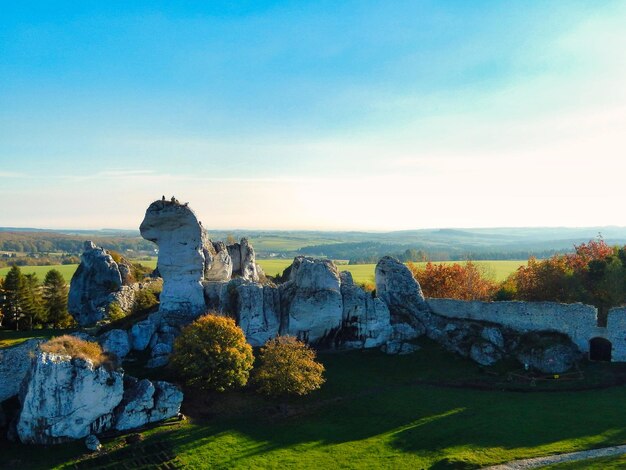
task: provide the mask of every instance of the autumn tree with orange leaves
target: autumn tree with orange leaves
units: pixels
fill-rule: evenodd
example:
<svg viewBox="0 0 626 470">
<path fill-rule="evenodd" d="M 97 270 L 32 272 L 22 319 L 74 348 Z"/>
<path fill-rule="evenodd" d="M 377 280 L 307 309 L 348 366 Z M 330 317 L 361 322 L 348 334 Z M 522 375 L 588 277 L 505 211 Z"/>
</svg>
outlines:
<svg viewBox="0 0 626 470">
<path fill-rule="evenodd" d="M 429 262 L 423 267 L 411 263 L 407 264 L 415 279 L 419 282 L 425 296 L 433 298 L 450 298 L 462 300 L 491 300 L 498 288 L 497 284 L 489 278 L 480 267 L 471 261 L 461 264 L 457 263 L 451 264 L 437 264 Z"/>
</svg>

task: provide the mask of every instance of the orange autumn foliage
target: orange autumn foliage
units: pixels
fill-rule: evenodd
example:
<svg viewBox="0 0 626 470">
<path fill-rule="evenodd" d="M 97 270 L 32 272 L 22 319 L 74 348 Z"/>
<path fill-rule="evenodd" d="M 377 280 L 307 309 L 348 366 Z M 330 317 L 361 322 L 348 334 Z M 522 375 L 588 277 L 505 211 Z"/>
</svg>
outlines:
<svg viewBox="0 0 626 470">
<path fill-rule="evenodd" d="M 409 268 L 423 290 L 425 297 L 440 298 L 449 298 L 463 300 L 491 300 L 498 288 L 497 284 L 486 276 L 482 269 L 473 262 L 469 261 L 464 264 L 435 264 L 429 261 L 423 268 L 413 263 L 408 263 Z"/>
</svg>

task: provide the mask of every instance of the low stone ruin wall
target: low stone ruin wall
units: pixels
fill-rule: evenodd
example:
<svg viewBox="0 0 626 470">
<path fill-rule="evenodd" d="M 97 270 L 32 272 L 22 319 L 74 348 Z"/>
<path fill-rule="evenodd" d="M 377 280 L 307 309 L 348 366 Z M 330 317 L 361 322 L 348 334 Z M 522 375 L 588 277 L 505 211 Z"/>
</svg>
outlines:
<svg viewBox="0 0 626 470">
<path fill-rule="evenodd" d="M 449 299 L 441 299 L 429 298 L 427 303 L 432 313 L 450 318 L 489 322 L 505 326 L 522 332 L 541 331 L 553 331 L 563 333 L 569 336 L 582 352 L 589 352 L 589 340 L 597 335 L 597 308 L 580 303 L 570 304 L 565 304 L 550 302 L 526 302 L 516 301 L 496 302 L 468 301 Z M 620 321 L 620 325 L 610 326 L 607 330 L 626 332 L 626 308 L 624 313 L 613 314 L 613 323 Z M 625 360 L 614 357 L 614 360 Z"/>
<path fill-rule="evenodd" d="M 606 333 L 604 337 L 610 341 L 612 345 L 612 361 L 619 362 L 626 362 L 626 307 L 612 308 L 608 314 Z"/>
</svg>

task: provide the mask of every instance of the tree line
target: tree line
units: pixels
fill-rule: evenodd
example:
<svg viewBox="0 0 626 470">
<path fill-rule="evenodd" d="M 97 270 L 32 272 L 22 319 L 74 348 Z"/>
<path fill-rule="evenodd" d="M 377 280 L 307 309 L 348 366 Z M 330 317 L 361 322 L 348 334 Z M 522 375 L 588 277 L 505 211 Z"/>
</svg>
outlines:
<svg viewBox="0 0 626 470">
<path fill-rule="evenodd" d="M 600 237 L 597 239 L 574 246 L 574 253 L 555 255 L 541 261 L 531 256 L 526 265 L 520 267 L 503 282 L 498 283 L 490 279 L 481 267 L 472 262 L 448 265 L 428 263 L 424 266 L 409 264 L 411 271 L 420 284 L 426 297 L 453 298 L 467 300 L 498 300 L 551 301 L 567 303 L 580 302 L 596 306 L 599 312 L 599 325 L 604 324 L 609 309 L 626 304 L 626 247 L 610 246 Z"/>
<path fill-rule="evenodd" d="M 31 329 L 39 327 L 67 328 L 73 324 L 73 319 L 67 311 L 68 286 L 61 273 L 55 269 L 48 271 L 42 284 L 36 274 L 23 274 L 18 266 L 13 266 L 4 278 L 0 280 L 0 326 L 17 330 L 26 328 Z"/>
</svg>

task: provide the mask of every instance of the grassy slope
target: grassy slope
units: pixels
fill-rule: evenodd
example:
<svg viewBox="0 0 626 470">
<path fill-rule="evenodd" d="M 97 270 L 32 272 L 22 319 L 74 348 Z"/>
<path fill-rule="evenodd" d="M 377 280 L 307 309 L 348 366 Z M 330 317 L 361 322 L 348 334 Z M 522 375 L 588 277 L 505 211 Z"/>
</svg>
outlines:
<svg viewBox="0 0 626 470">
<path fill-rule="evenodd" d="M 481 374 L 476 364 L 442 351 L 428 341 L 420 352 L 407 356 L 386 356 L 376 351 L 368 351 L 320 355 L 327 368 L 327 381 L 322 390 L 304 398 L 292 400 L 285 405 L 292 415 L 277 413 L 276 403 L 261 399 L 249 393 L 231 393 L 207 399 L 204 407 L 187 405 L 183 411 L 191 417 L 189 421 L 143 433 L 147 443 L 160 442 L 172 447 L 181 462 L 193 468 L 278 468 L 469 468 L 522 458 L 626 443 L 626 409 L 618 405 L 626 399 L 626 388 L 622 387 L 596 391 L 523 393 L 451 388 L 418 384 L 419 379 L 447 380 Z M 81 455 L 84 450 L 80 444 L 54 446 L 43 452 L 29 452 L 30 447 L 3 444 L 2 456 L 16 468 L 48 468 L 57 466 Z M 104 442 L 112 451 L 110 468 L 121 468 L 121 437 Z"/>
<path fill-rule="evenodd" d="M 503 280 L 521 265 L 526 263 L 526 261 L 496 260 L 491 261 L 476 261 L 476 263 L 484 267 L 487 274 L 499 281 Z M 54 266 L 25 266 L 20 268 L 24 274 L 33 272 L 37 274 L 40 280 L 43 280 L 47 271 L 53 268 L 60 270 L 65 279 L 69 282 L 78 265 L 56 265 Z M 360 282 L 373 281 L 375 264 L 364 264 L 362 265 L 339 265 L 340 271 L 350 271 L 353 275 L 355 281 Z M 258 260 L 258 262 L 266 273 L 272 276 L 276 274 L 281 273 L 291 264 L 292 260 L 288 259 L 271 259 L 267 260 Z M 140 263 L 153 268 L 156 267 L 156 260 L 151 261 L 142 261 Z M 10 268 L 0 268 L 0 277 L 4 277 Z"/>
</svg>

